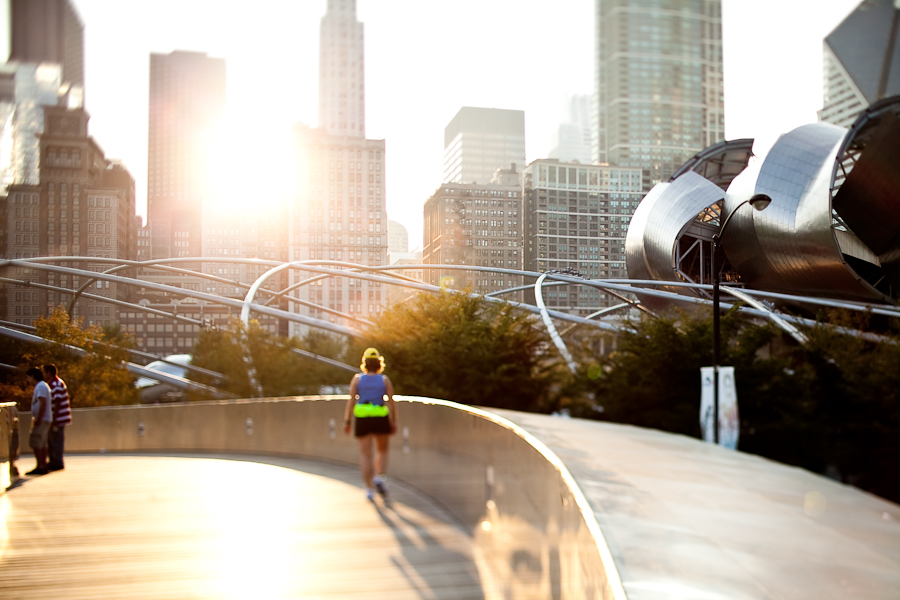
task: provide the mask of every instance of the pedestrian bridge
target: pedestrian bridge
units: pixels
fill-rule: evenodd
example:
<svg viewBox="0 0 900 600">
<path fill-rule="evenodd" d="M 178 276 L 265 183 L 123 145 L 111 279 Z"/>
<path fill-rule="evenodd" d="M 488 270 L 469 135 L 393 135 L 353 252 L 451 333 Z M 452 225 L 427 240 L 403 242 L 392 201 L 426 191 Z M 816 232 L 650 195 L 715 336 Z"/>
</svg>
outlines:
<svg viewBox="0 0 900 600">
<path fill-rule="evenodd" d="M 402 397 L 399 408 L 401 430 L 391 444 L 391 503 L 365 501 L 356 467 L 358 446 L 340 430 L 344 403 L 338 396 L 79 409 L 67 434 L 67 470 L 15 484 L 0 499 L 0 598 L 555 598 L 665 599 L 895 598 L 900 585 L 900 506 L 798 469 L 675 435 L 627 426 L 506 411 L 484 411 L 441 401 Z M 32 459 L 25 455 L 18 468 L 31 469 Z"/>
</svg>

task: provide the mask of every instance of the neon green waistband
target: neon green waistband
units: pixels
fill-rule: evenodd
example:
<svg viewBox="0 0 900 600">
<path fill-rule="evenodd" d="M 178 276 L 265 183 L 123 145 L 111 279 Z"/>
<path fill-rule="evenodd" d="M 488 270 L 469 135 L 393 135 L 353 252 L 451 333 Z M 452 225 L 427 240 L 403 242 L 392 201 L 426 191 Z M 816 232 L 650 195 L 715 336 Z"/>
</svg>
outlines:
<svg viewBox="0 0 900 600">
<path fill-rule="evenodd" d="M 356 418 L 377 417 L 384 417 L 389 416 L 389 408 L 385 405 L 375 405 L 367 403 L 359 404 L 359 403 L 354 406 L 354 414 Z"/>
</svg>

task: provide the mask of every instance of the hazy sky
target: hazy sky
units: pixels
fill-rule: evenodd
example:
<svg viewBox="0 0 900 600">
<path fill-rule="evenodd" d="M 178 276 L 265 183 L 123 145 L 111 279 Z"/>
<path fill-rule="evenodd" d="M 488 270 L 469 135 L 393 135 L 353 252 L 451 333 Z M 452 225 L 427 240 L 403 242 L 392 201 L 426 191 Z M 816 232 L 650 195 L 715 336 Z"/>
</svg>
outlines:
<svg viewBox="0 0 900 600">
<path fill-rule="evenodd" d="M 358 18 L 365 24 L 367 137 L 386 140 L 388 214 L 408 228 L 411 247 L 421 246 L 423 203 L 441 183 L 444 127 L 462 105 L 525 110 L 527 161 L 547 157 L 551 135 L 560 120 L 565 93 L 590 93 L 593 85 L 593 0 L 358 0 Z M 234 174 L 234 185 L 245 190 L 248 207 L 281 194 L 272 178 L 285 164 L 289 126 L 296 121 L 316 125 L 319 21 L 327 5 L 323 0 L 73 0 L 86 28 L 86 108 L 91 115 L 90 132 L 110 158 L 121 158 L 137 180 L 138 212 L 145 215 L 146 192 L 149 55 L 187 49 L 227 59 L 229 122 L 235 152 L 247 157 L 243 171 Z M 814 120 L 822 102 L 822 40 L 861 0 L 723 0 L 726 138 L 756 137 L 759 151 L 771 145 L 780 133 Z"/>
</svg>

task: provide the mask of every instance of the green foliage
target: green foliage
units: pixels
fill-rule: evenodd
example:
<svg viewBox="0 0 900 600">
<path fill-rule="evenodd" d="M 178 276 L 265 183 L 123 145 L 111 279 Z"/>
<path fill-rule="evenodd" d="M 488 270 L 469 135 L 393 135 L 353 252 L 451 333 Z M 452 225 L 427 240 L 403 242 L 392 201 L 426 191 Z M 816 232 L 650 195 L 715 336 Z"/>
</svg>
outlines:
<svg viewBox="0 0 900 600">
<path fill-rule="evenodd" d="M 318 394 L 323 386 L 340 386 L 348 388 L 352 373 L 344 369 L 331 366 L 323 362 L 310 358 L 300 357 L 297 379 L 298 394 Z M 347 342 L 343 337 L 316 330 L 312 330 L 299 341 L 294 340 L 296 347 L 311 353 L 336 360 L 352 366 L 357 365 L 360 359 L 355 350 L 351 354 Z"/>
<path fill-rule="evenodd" d="M 80 319 L 70 323 L 68 315 L 64 308 L 58 307 L 51 315 L 36 321 L 37 335 L 57 344 L 17 344 L 17 355 L 4 355 L 4 362 L 13 364 L 20 368 L 20 374 L 5 384 L 9 387 L 4 390 L 20 399 L 23 394 L 30 398 L 30 386 L 25 385 L 24 371 L 29 367 L 50 363 L 56 364 L 61 378 L 66 381 L 73 408 L 129 404 L 138 402 L 138 394 L 134 387 L 134 378 L 121 363 L 129 358 L 125 351 L 108 347 L 103 343 L 109 341 L 101 328 L 94 326 L 82 327 Z M 63 344 L 83 349 L 92 354 L 82 354 L 58 344 Z M 121 337 L 113 343 L 132 343 L 129 339 Z"/>
<path fill-rule="evenodd" d="M 670 316 L 631 323 L 633 330 L 619 333 L 616 343 L 616 350 L 599 361 L 602 370 L 596 381 L 597 402 L 603 407 L 602 419 L 681 433 L 699 437 L 700 366 L 709 365 L 712 344 L 711 327 L 705 321 Z M 723 331 L 729 329 L 730 325 L 727 318 L 723 321 Z"/>
<path fill-rule="evenodd" d="M 865 317 L 855 319 L 834 311 L 822 317 L 821 323 L 805 332 L 810 341 L 802 346 L 772 325 L 753 324 L 730 314 L 722 318 L 722 365 L 734 365 L 741 420 L 740 449 L 834 476 L 891 499 L 900 500 L 900 476 L 894 462 L 900 454 L 900 345 L 896 335 L 880 341 L 848 335 L 834 325 L 862 331 L 869 328 Z M 632 323 L 634 330 L 618 335 L 616 351 L 597 360 L 591 385 L 604 412 L 596 417 L 699 437 L 700 366 L 711 364 L 711 317 L 682 314 Z"/>
<path fill-rule="evenodd" d="M 741 397 L 742 418 L 746 418 L 749 431 L 742 448 L 782 461 L 838 476 L 843 480 L 893 500 L 900 500 L 900 475 L 895 462 L 900 453 L 900 346 L 896 334 L 881 341 L 844 334 L 830 325 L 846 326 L 863 331 L 869 329 L 865 314 L 856 319 L 843 312 L 832 312 L 824 316 L 819 325 L 806 331 L 810 341 L 802 346 L 788 346 L 779 358 L 783 370 L 772 379 L 780 388 L 774 398 L 765 398 L 765 392 L 746 406 Z M 772 406 L 773 400 L 781 402 L 784 406 Z"/>
<path fill-rule="evenodd" d="M 221 373 L 226 376 L 224 381 L 218 382 L 204 376 L 188 374 L 198 381 L 230 392 L 240 397 L 255 397 L 260 395 L 251 383 L 250 368 L 254 371 L 256 379 L 262 390 L 262 397 L 278 397 L 318 393 L 323 385 L 346 384 L 350 379 L 348 372 L 293 353 L 291 348 L 301 348 L 320 355 L 339 360 L 343 360 L 344 344 L 332 336 L 320 333 L 311 333 L 302 340 L 290 339 L 276 336 L 252 320 L 248 328 L 240 320 L 233 320 L 227 328 L 201 331 L 192 354 L 192 364 Z M 192 399 L 204 399 L 203 395 L 192 391 L 188 397 Z M 245 338 L 249 356 L 244 357 L 243 342 Z"/>
<path fill-rule="evenodd" d="M 537 326 L 534 317 L 505 303 L 490 302 L 482 297 L 442 292 L 438 294 L 422 293 L 405 303 L 396 304 L 383 313 L 364 344 L 356 348 L 359 354 L 365 346 L 375 346 L 386 357 L 387 369 L 398 393 L 433 397 L 474 405 L 534 411 L 547 410 L 550 391 L 560 382 L 559 359 L 555 353 L 551 354 L 549 339 L 543 327 Z"/>
</svg>

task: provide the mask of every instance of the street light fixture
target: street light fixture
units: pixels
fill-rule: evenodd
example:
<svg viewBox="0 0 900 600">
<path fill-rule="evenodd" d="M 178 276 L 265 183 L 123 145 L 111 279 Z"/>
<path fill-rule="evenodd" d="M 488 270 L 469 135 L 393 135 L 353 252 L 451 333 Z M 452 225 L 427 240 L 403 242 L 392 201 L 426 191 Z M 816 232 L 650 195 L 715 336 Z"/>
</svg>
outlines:
<svg viewBox="0 0 900 600">
<path fill-rule="evenodd" d="M 713 244 L 711 260 L 711 266 L 713 281 L 713 365 L 714 372 L 713 383 L 713 417 L 714 443 L 719 444 L 719 427 L 718 423 L 719 409 L 719 372 L 720 350 L 720 322 L 719 305 L 720 301 L 719 280 L 719 274 L 717 262 L 717 257 L 722 237 L 729 222 L 738 209 L 745 204 L 750 204 L 756 211 L 763 211 L 773 200 L 766 194 L 757 194 L 738 204 L 722 222 L 719 232 L 712 237 Z"/>
</svg>

